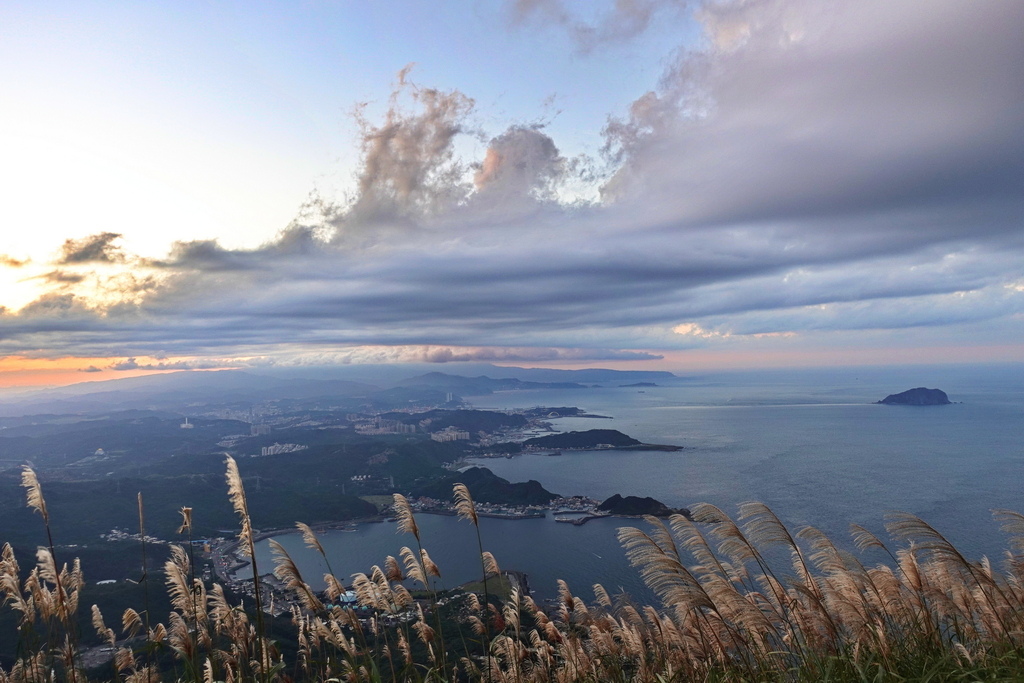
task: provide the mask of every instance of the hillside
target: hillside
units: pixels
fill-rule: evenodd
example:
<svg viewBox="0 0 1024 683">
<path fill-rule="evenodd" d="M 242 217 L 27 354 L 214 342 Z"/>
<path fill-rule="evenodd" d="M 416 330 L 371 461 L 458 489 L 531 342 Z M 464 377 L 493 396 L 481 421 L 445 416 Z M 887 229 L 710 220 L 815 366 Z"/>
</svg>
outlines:
<svg viewBox="0 0 1024 683">
<path fill-rule="evenodd" d="M 657 517 L 666 517 L 673 514 L 679 513 L 689 516 L 689 510 L 676 510 L 653 498 L 649 497 L 628 496 L 624 497 L 619 494 L 615 494 L 601 503 L 596 509 L 616 515 L 635 516 L 651 515 Z"/>
<path fill-rule="evenodd" d="M 504 391 L 538 389 L 584 389 L 584 385 L 573 382 L 544 382 L 526 381 L 514 378 L 493 378 L 483 375 L 475 377 L 466 377 L 436 372 L 433 372 L 404 380 L 398 385 L 408 387 L 427 388 L 452 392 L 467 395 L 486 395 L 498 391 Z"/>
<path fill-rule="evenodd" d="M 604 429 L 593 429 L 584 431 L 574 431 L 531 438 L 524 441 L 522 445 L 526 448 L 551 449 L 602 450 L 600 449 L 673 451 L 682 450 L 679 446 L 644 443 L 616 430 Z"/>
<path fill-rule="evenodd" d="M 616 448 L 641 445 L 640 441 L 636 440 L 617 430 L 605 429 L 593 429 L 584 431 L 573 431 L 528 439 L 523 442 L 524 446 L 543 448 L 572 449 L 591 449 L 606 444 Z"/>
<path fill-rule="evenodd" d="M 452 488 L 455 483 L 463 483 L 468 487 L 474 500 L 483 503 L 514 505 L 543 505 L 560 496 L 545 489 L 539 482 L 532 480 L 525 482 L 513 483 L 492 473 L 489 469 L 481 467 L 474 467 L 450 475 L 413 489 L 412 494 L 416 496 L 424 496 L 441 500 L 448 500 L 451 496 Z"/>
</svg>

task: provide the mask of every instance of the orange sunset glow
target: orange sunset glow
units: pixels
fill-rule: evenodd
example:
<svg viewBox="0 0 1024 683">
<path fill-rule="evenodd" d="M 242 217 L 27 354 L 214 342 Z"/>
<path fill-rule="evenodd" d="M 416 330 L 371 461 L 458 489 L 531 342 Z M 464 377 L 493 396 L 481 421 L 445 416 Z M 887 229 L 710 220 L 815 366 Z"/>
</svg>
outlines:
<svg viewBox="0 0 1024 683">
<path fill-rule="evenodd" d="M 88 381 L 98 381 L 110 379 L 131 377 L 162 372 L 151 369 L 121 370 L 115 371 L 110 366 L 123 360 L 123 358 L 89 358 L 65 357 L 53 359 L 37 358 L 22 356 L 9 356 L 0 358 L 0 388 L 19 388 L 39 386 L 59 386 Z M 157 359 L 139 358 L 140 364 L 158 363 Z"/>
</svg>

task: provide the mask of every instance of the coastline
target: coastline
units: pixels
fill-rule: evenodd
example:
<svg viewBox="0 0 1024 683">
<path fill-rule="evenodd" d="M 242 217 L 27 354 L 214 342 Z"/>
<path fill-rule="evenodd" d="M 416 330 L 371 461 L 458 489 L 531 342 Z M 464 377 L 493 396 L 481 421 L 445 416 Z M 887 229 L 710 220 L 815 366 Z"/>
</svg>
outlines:
<svg viewBox="0 0 1024 683">
<path fill-rule="evenodd" d="M 540 510 L 523 513 L 490 513 L 478 511 L 478 516 L 506 520 L 533 520 L 546 527 L 549 521 L 564 529 L 564 525 L 582 526 L 597 518 L 643 519 L 644 515 L 626 515 L 597 511 L 598 501 L 581 497 L 569 499 L 559 499 L 563 504 L 555 503 Z M 214 579 L 231 591 L 251 595 L 255 587 L 251 574 L 250 560 L 245 553 L 245 546 L 235 536 L 212 543 L 211 554 L 215 575 Z M 284 604 L 286 596 L 281 585 L 273 577 L 273 562 L 267 560 L 265 543 L 258 551 L 260 582 L 264 590 L 272 591 L 279 603 Z M 374 524 L 395 519 L 384 515 L 376 515 L 357 519 L 325 522 L 310 526 L 319 532 L 332 531 L 355 531 L 364 524 Z M 277 529 L 263 529 L 253 536 L 259 541 L 300 532 L 296 527 L 288 527 Z M 428 508 L 413 511 L 416 515 L 420 513 L 442 517 L 458 517 L 457 511 L 449 509 Z M 552 531 L 541 531 L 540 527 L 527 527 L 522 532 L 528 536 L 538 533 L 549 535 Z M 296 539 L 286 544 L 290 551 L 298 554 L 301 543 Z M 369 533 L 375 539 L 381 532 L 364 530 L 352 540 L 358 544 L 363 534 Z M 515 572 L 522 575 L 525 585 L 527 566 Z M 608 529 L 621 525 L 614 522 L 605 522 Z M 574 539 L 579 532 L 568 532 Z M 249 575 L 238 575 L 248 569 Z M 507 533 L 518 533 L 509 528 Z M 442 528 L 450 528 L 449 522 Z M 309 551 L 303 546 L 302 551 Z"/>
<path fill-rule="evenodd" d="M 251 560 L 245 555 L 237 535 L 228 540 L 211 543 L 210 554 L 215 576 L 226 586 L 234 588 L 239 581 L 233 577 L 235 573 L 251 564 Z M 341 520 L 321 522 L 308 525 L 316 533 L 331 531 L 354 531 L 353 527 L 358 524 L 367 524 L 384 522 L 388 517 L 381 514 L 348 520 Z M 298 527 L 275 528 L 257 531 L 253 535 L 254 544 L 269 539 L 285 535 L 302 533 Z M 267 575 L 272 572 L 266 572 L 262 575 Z"/>
</svg>

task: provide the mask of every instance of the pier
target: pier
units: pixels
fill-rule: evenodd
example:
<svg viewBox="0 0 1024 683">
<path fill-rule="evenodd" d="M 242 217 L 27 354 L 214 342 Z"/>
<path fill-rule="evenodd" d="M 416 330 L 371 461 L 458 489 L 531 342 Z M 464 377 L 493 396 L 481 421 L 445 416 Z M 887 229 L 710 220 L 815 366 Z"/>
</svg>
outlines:
<svg viewBox="0 0 1024 683">
<path fill-rule="evenodd" d="M 576 526 L 581 526 L 592 519 L 608 517 L 608 514 L 589 514 L 584 516 L 575 518 L 557 517 L 556 516 L 555 521 L 561 523 L 567 523 Z"/>
</svg>

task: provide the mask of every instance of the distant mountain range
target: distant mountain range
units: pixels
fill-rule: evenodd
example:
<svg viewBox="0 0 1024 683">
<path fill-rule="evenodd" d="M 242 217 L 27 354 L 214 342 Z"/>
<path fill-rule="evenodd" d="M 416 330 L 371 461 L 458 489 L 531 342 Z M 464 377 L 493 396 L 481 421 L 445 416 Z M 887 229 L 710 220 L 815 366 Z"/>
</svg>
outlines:
<svg viewBox="0 0 1024 683">
<path fill-rule="evenodd" d="M 477 364 L 465 364 L 474 371 L 483 368 L 495 375 L 464 376 L 433 371 L 413 377 L 397 378 L 394 367 L 381 368 L 380 383 L 345 379 L 343 370 L 325 371 L 323 378 L 288 376 L 281 370 L 257 373 L 239 370 L 203 371 L 183 371 L 102 381 L 91 381 L 60 387 L 18 392 L 0 396 L 0 418 L 34 414 L 77 414 L 129 409 L 183 411 L 189 406 L 224 404 L 250 405 L 264 401 L 285 399 L 302 400 L 341 398 L 378 397 L 441 392 L 463 396 L 486 395 L 498 391 L 537 389 L 582 389 L 593 383 L 651 382 L 678 379 L 670 372 L 620 371 L 603 369 L 561 370 L 519 368 Z M 353 377 L 370 378 L 366 367 L 353 371 Z"/>
<path fill-rule="evenodd" d="M 585 385 L 573 382 L 543 382 L 525 381 L 515 378 L 506 378 L 494 379 L 487 376 L 465 377 L 437 372 L 433 372 L 400 381 L 400 386 L 413 387 L 426 387 L 466 395 L 484 395 L 499 391 L 534 389 L 585 389 Z"/>
<path fill-rule="evenodd" d="M 444 374 L 470 378 L 483 375 L 492 378 L 510 378 L 533 382 L 569 382 L 587 384 L 624 384 L 634 382 L 672 382 L 680 378 L 669 371 L 624 371 L 599 368 L 589 368 L 570 370 L 542 368 L 526 368 L 475 362 L 452 362 L 441 365 L 434 363 L 344 365 L 292 368 L 260 368 L 260 374 L 277 377 L 314 379 L 343 379 L 371 384 L 384 387 L 391 386 L 409 378 L 440 371 Z"/>
<path fill-rule="evenodd" d="M 67 386 L 17 394 L 0 400 L 0 417 L 36 413 L 76 413 L 143 408 L 151 410 L 181 410 L 184 406 L 209 404 L 250 403 L 274 399 L 307 399 L 319 397 L 368 395 L 381 389 L 372 385 L 336 379 L 327 380 L 289 379 L 263 376 L 236 370 L 218 371 L 186 371 L 102 381 L 85 382 Z"/>
<path fill-rule="evenodd" d="M 469 395 L 490 393 L 494 391 L 526 389 L 579 389 L 589 385 L 606 383 L 633 382 L 633 384 L 618 386 L 657 386 L 652 380 L 657 379 L 664 381 L 679 378 L 670 372 L 604 370 L 600 369 L 566 370 L 507 368 L 494 366 L 493 371 L 499 378 L 495 379 L 488 375 L 472 377 L 444 373 L 436 371 L 402 380 L 398 384 L 402 386 L 425 386 L 463 393 Z"/>
<path fill-rule="evenodd" d="M 526 368 L 491 366 L 480 371 L 491 376 L 515 378 L 526 381 L 541 382 L 569 382 L 591 384 L 605 384 L 616 383 L 672 381 L 680 378 L 669 371 L 629 371 L 594 368 L 571 370 L 540 368 Z"/>
</svg>

